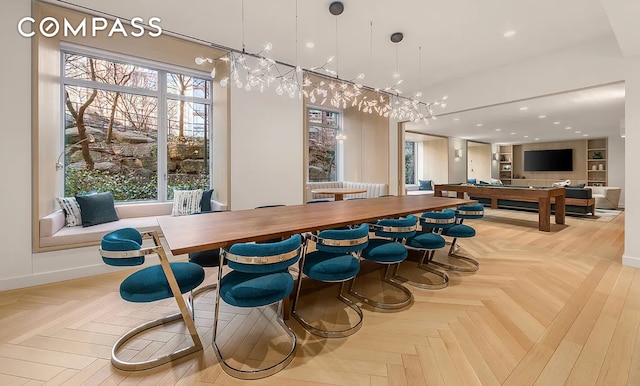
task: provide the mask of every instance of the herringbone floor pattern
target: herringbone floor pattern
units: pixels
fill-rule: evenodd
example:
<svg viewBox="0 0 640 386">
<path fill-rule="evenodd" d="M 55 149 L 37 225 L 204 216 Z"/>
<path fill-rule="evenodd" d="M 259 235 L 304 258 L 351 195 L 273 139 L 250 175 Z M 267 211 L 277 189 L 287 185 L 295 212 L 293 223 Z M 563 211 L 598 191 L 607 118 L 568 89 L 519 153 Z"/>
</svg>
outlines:
<svg viewBox="0 0 640 386">
<path fill-rule="evenodd" d="M 488 209 L 485 219 L 468 223 L 478 230 L 478 237 L 461 241 L 463 253 L 480 261 L 480 270 L 474 274 L 452 274 L 449 288 L 433 291 L 413 289 L 414 303 L 402 312 L 376 313 L 365 309 L 364 325 L 358 333 L 345 339 L 326 340 L 309 335 L 293 320 L 288 321 L 300 338 L 295 360 L 276 376 L 250 383 L 284 385 L 563 385 L 640 385 L 640 271 L 620 265 L 623 250 L 624 214 L 607 223 L 568 217 L 567 226 L 553 225 L 551 233 L 537 231 L 536 214 Z M 195 320 L 206 350 L 170 365 L 133 374 L 114 369 L 109 362 L 111 347 L 117 338 L 136 324 L 176 310 L 171 300 L 152 304 L 132 304 L 122 301 L 118 294 L 119 283 L 128 271 L 0 293 L 0 385 L 64 385 L 205 384 L 231 385 L 243 383 L 222 373 L 211 347 L 213 304 L 212 293 L 198 299 Z M 221 333 L 225 355 L 253 366 L 266 363 L 286 349 L 286 342 L 264 324 L 274 314 L 269 310 L 248 311 L 225 307 L 221 313 Z M 127 358 L 144 358 L 190 341 L 182 328 L 176 324 L 147 334 L 133 342 L 121 355 Z M 338 307 L 312 307 L 313 302 L 330 301 L 337 288 L 329 287 L 303 296 L 303 311 L 319 319 L 338 322 L 349 317 Z M 373 271 L 357 282 L 360 288 L 373 296 L 380 296 L 379 272 Z M 411 270 L 411 261 L 402 269 Z"/>
</svg>

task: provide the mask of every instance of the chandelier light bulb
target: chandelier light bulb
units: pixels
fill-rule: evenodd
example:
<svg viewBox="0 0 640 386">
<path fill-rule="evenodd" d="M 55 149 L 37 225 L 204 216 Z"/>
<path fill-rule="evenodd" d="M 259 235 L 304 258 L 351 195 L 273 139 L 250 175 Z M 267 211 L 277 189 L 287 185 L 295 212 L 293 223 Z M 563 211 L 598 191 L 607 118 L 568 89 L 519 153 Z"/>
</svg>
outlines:
<svg viewBox="0 0 640 386">
<path fill-rule="evenodd" d="M 270 51 L 273 47 L 273 46 L 271 42 L 267 42 L 264 47 L 265 52 L 266 51 Z"/>
<path fill-rule="evenodd" d="M 202 65 L 204 63 L 204 59 L 201 57 L 196 57 L 195 59 L 195 63 L 198 65 Z"/>
<path fill-rule="evenodd" d="M 226 87 L 228 83 L 228 78 L 225 78 L 220 81 L 220 86 L 222 87 Z"/>
<path fill-rule="evenodd" d="M 211 72 L 210 75 L 212 79 L 215 79 L 216 73 L 216 68 L 214 67 Z"/>
</svg>

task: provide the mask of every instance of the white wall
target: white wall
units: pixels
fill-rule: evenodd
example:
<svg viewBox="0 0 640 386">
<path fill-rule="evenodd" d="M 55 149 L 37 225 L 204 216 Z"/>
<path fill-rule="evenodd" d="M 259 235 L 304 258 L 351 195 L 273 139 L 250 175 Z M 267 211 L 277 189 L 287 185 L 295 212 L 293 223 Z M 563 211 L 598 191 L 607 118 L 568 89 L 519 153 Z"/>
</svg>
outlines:
<svg viewBox="0 0 640 386">
<path fill-rule="evenodd" d="M 620 200 L 620 206 L 624 207 L 625 201 L 626 184 L 625 183 L 625 138 L 623 138 L 618 135 L 608 137 L 607 165 L 608 171 L 608 185 L 611 186 L 621 187 L 622 189 Z"/>
<path fill-rule="evenodd" d="M 623 264 L 640 267 L 640 221 L 640 182 L 637 169 L 631 166 L 640 164 L 640 128 L 640 57 L 627 59 L 627 73 L 625 87 L 626 87 L 625 114 L 626 135 L 625 142 L 625 165 L 630 165 L 625 170 L 625 184 L 626 196 L 630 198 L 625 201 L 625 249 L 623 257 Z"/>
<path fill-rule="evenodd" d="M 467 183 L 467 141 L 460 138 L 449 137 L 448 140 L 448 155 L 449 159 L 448 166 L 448 183 Z M 461 157 L 455 157 L 455 153 L 457 149 L 460 149 Z"/>
<path fill-rule="evenodd" d="M 32 13 L 29 0 L 3 2 L 2 11 L 0 15 L 0 43 L 5 55 L 0 73 L 0 82 L 3 91 L 0 97 L 0 115 L 3 121 L 3 128 L 0 132 L 0 143 L 4 144 L 0 156 L 0 180 L 2 184 L 3 200 L 2 217 L 3 225 L 0 234 L 0 244 L 2 248 L 0 259 L 0 279 L 30 275 L 32 271 L 31 250 L 31 214 L 32 209 L 31 194 L 32 190 L 31 177 L 31 62 L 30 58 L 31 40 L 21 37 L 17 32 L 16 26 L 19 19 Z"/>
<path fill-rule="evenodd" d="M 468 173 L 467 178 L 475 178 L 480 181 L 490 182 L 492 161 L 491 151 L 491 144 L 484 144 L 472 146 L 471 147 L 468 142 Z"/>
<path fill-rule="evenodd" d="M 624 80 L 624 60 L 618 48 L 615 37 L 611 36 L 568 48 L 507 65 L 489 71 L 430 87 L 425 95 L 424 100 L 436 100 L 443 95 L 449 95 L 446 112 L 452 112 L 543 95 L 617 81 Z"/>
<path fill-rule="evenodd" d="M 274 90 L 266 90 L 263 94 L 256 91 L 247 91 L 233 87 L 231 91 L 231 132 L 230 163 L 231 185 L 231 210 L 248 209 L 263 205 L 283 204 L 287 205 L 303 203 L 303 103 L 301 99 L 275 95 Z"/>
</svg>

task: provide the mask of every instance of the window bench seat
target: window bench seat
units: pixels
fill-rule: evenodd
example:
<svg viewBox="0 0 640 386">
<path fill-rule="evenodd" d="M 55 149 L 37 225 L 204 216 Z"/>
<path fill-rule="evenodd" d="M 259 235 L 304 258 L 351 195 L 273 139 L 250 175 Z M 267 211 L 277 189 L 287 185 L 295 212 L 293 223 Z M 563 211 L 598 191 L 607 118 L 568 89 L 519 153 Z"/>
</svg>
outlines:
<svg viewBox="0 0 640 386">
<path fill-rule="evenodd" d="M 140 232 L 155 231 L 160 232 L 157 218 L 171 216 L 173 202 L 163 202 L 161 203 L 150 203 L 122 204 L 115 207 L 120 220 L 87 227 L 78 226 L 74 227 L 65 227 L 65 216 L 62 210 L 58 210 L 39 220 L 39 247 L 41 251 L 66 249 L 94 245 L 98 245 L 104 235 L 114 230 L 126 227 L 137 228 Z M 226 210 L 227 206 L 216 201 L 211 200 L 212 210 Z"/>
</svg>

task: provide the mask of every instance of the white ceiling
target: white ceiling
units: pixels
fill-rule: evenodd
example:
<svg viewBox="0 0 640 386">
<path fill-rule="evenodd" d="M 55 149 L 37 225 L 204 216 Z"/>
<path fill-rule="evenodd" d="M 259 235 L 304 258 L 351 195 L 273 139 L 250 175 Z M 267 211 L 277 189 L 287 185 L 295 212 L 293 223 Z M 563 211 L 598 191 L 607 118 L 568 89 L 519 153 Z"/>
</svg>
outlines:
<svg viewBox="0 0 640 386">
<path fill-rule="evenodd" d="M 329 56 L 337 56 L 331 69 L 337 69 L 341 79 L 354 79 L 360 72 L 365 74 L 364 84 L 373 88 L 390 86 L 398 80 L 393 75 L 397 69 L 403 82 L 399 88 L 408 96 L 420 90 L 426 95 L 429 87 L 562 49 L 613 35 L 612 30 L 601 0 L 396 0 L 392 2 L 380 0 L 344 0 L 344 14 L 332 16 L 328 10 L 331 1 L 291 0 L 183 0 L 179 2 L 144 0 L 69 0 L 76 4 L 121 17 L 160 17 L 163 29 L 236 49 L 246 48 L 248 52 L 258 52 L 267 41 L 273 44 L 272 58 L 287 63 L 298 64 L 307 69 L 322 64 Z M 543 107 L 550 120 L 552 114 L 576 127 L 595 133 L 597 126 L 615 130 L 613 126 L 599 122 L 607 113 L 589 114 L 601 110 L 591 103 L 584 112 L 578 112 L 580 104 L 569 104 L 564 102 L 565 107 L 571 107 L 571 113 L 549 104 Z M 484 141 L 507 140 L 491 132 L 463 124 L 462 118 L 459 125 L 448 129 L 460 137 Z M 503 110 L 493 110 L 504 116 L 493 123 L 523 135 L 533 123 L 518 123 Z M 541 140 L 550 140 L 561 134 L 535 123 Z M 394 45 L 389 38 L 393 32 L 402 32 L 405 40 Z M 508 30 L 516 31 L 515 36 L 506 39 L 503 35 Z M 314 48 L 306 48 L 306 42 L 313 42 Z M 549 103 L 564 103 L 554 98 Z M 487 118 L 485 129 L 491 127 Z M 438 130 L 439 124 L 430 126 Z"/>
<path fill-rule="evenodd" d="M 445 136 L 457 137 L 480 142 L 518 144 L 538 141 L 543 142 L 582 139 L 614 135 L 619 135 L 621 121 L 625 113 L 625 91 L 624 82 L 558 94 L 461 112 L 441 115 L 427 125 L 420 123 L 406 123 L 407 130 Z"/>
</svg>

